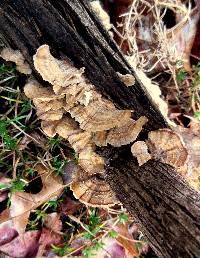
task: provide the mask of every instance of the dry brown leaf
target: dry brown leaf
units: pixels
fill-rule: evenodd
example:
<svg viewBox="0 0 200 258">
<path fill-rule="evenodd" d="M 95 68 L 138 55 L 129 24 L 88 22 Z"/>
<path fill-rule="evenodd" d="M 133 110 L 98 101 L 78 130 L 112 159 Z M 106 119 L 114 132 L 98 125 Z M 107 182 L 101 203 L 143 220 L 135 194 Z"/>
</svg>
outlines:
<svg viewBox="0 0 200 258">
<path fill-rule="evenodd" d="M 47 215 L 44 220 L 44 225 L 49 229 L 55 232 L 58 232 L 62 230 L 62 223 L 60 219 L 60 214 L 59 214 L 55 212 L 48 214 Z"/>
<path fill-rule="evenodd" d="M 12 227 L 12 222 L 11 224 L 10 217 L 10 212 L 8 208 L 7 208 L 1 212 L 0 215 L 0 228 L 4 226 L 4 222 L 7 223 L 8 222 L 9 223 L 10 222 L 9 228 L 11 225 Z"/>
<path fill-rule="evenodd" d="M 200 15 L 198 10 L 199 9 L 195 8 L 190 12 L 189 17 L 190 18 L 184 22 L 186 23 L 181 24 L 184 17 L 180 15 L 177 14 L 177 21 L 180 25 L 175 26 L 175 27 L 170 30 L 168 30 L 167 34 L 169 42 L 169 46 L 170 44 L 172 49 L 175 47 L 180 57 L 180 60 L 183 60 L 184 69 L 189 72 L 191 71 L 190 58 L 190 56 L 193 44 L 197 30 L 197 26 L 199 19 Z"/>
<path fill-rule="evenodd" d="M 0 251 L 7 254 L 9 257 L 20 258 L 31 257 L 35 257 L 36 254 L 39 246 L 39 242 L 38 241 L 40 237 L 41 232 L 39 231 L 28 231 L 21 235 L 20 235 L 16 237 L 11 241 L 1 246 L 0 247 Z"/>
<path fill-rule="evenodd" d="M 80 201 L 75 201 L 70 198 L 71 197 L 66 197 L 62 203 L 61 206 L 62 214 L 69 215 L 67 214 L 71 215 L 78 211 L 83 206 L 84 205 L 79 202 Z"/>
<path fill-rule="evenodd" d="M 134 240 L 132 236 L 129 232 L 128 229 L 128 225 L 126 224 L 117 224 L 114 228 L 115 231 L 119 234 L 117 238 L 116 237 L 117 242 L 121 244 L 125 249 L 127 249 L 132 256 L 133 257 L 137 257 L 139 258 L 139 254 L 138 249 L 136 243 L 134 243 Z M 142 244 L 142 241 L 141 242 Z"/>
<path fill-rule="evenodd" d="M 94 257 L 97 258 L 103 258 L 107 257 L 116 258 L 131 258 L 134 256 L 128 256 L 126 253 L 126 251 L 123 246 L 116 241 L 116 239 L 108 238 L 110 237 L 106 237 L 102 239 L 102 241 L 104 244 L 103 249 L 97 250 L 99 251 L 94 252 Z"/>
<path fill-rule="evenodd" d="M 139 0 L 127 11 L 123 15 L 122 19 L 124 24 L 119 27 L 119 30 L 123 35 L 119 38 L 120 46 L 127 55 L 127 48 L 130 55 L 131 63 L 135 62 L 152 72 L 157 72 L 169 69 L 171 70 L 176 62 L 183 60 L 184 67 L 187 71 L 191 71 L 190 58 L 191 50 L 197 29 L 197 26 L 199 18 L 199 12 L 197 7 L 191 9 L 191 5 L 186 1 L 176 1 L 172 0 L 164 1 L 145 1 Z M 170 19 L 169 14 L 174 18 Z"/>
<path fill-rule="evenodd" d="M 15 229 L 10 227 L 7 225 L 6 225 L 0 228 L 0 246 L 1 246 L 13 240 L 18 234 L 18 233 Z"/>
<path fill-rule="evenodd" d="M 45 227 L 42 228 L 41 237 L 40 235 L 39 243 L 40 245 L 36 257 L 38 258 L 42 257 L 42 256 L 45 252 L 46 251 L 50 249 L 52 245 L 58 245 L 61 241 L 62 237 L 61 234 L 59 234 L 62 228 L 62 223 L 60 219 L 60 214 L 54 212 L 49 214 L 45 217 L 44 222 Z"/>
<path fill-rule="evenodd" d="M 47 168 L 40 164 L 38 164 L 35 168 L 38 173 L 41 177 L 42 183 L 43 183 L 43 187 L 41 191 L 40 192 L 36 194 L 32 194 L 24 192 L 16 192 L 11 195 L 10 215 L 12 219 L 14 227 L 20 234 L 24 233 L 28 220 L 31 210 L 33 210 L 46 201 L 52 198 L 56 198 L 60 195 L 63 190 L 64 186 L 61 179 L 57 176 L 57 177 L 54 176 L 51 171 Z"/>
<path fill-rule="evenodd" d="M 16 65 L 16 69 L 21 73 L 27 74 L 31 74 L 32 72 L 32 71 L 29 65 L 25 60 L 22 54 L 19 50 L 14 50 L 10 48 L 5 48 L 1 51 L 0 55 L 4 60 L 14 62 Z"/>
</svg>

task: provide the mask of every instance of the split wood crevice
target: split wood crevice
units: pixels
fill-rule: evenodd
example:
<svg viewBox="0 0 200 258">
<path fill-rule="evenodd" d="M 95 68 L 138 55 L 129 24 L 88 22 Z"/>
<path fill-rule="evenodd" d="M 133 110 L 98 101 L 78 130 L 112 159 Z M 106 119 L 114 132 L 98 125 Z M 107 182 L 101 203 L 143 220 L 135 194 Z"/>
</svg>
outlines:
<svg viewBox="0 0 200 258">
<path fill-rule="evenodd" d="M 32 57 L 35 53 L 37 48 L 43 44 L 48 44 L 53 51 L 54 56 L 61 58 L 68 57 L 77 68 L 85 67 L 86 76 L 101 94 L 111 100 L 120 109 L 135 110 L 134 119 L 145 116 L 149 121 L 145 127 L 145 132 L 167 127 L 167 123 L 146 92 L 141 81 L 130 66 L 126 62 L 117 47 L 92 12 L 87 1 L 79 0 L 46 1 L 42 0 L 6 0 L 0 3 L 0 35 L 9 46 L 22 52 L 34 71 L 35 75 L 39 78 L 33 66 Z M 139 167 L 136 160 L 131 156 L 130 146 L 126 147 L 118 148 L 106 147 L 109 158 L 109 163 L 106 168 L 107 174 L 106 179 L 118 198 L 131 214 L 136 217 L 143 227 L 143 231 L 149 240 L 159 257 L 200 257 L 200 198 L 198 193 L 191 189 L 183 179 L 171 166 L 152 160 Z M 134 87 L 126 87 L 119 77 L 116 72 L 123 74 L 132 74 L 136 79 Z"/>
</svg>

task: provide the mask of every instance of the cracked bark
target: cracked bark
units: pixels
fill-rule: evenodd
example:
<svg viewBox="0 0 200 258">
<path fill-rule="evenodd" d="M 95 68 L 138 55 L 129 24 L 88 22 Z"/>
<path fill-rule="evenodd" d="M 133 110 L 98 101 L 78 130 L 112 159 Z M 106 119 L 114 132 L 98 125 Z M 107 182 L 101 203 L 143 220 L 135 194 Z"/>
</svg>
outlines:
<svg viewBox="0 0 200 258">
<path fill-rule="evenodd" d="M 32 56 L 40 45 L 49 44 L 54 55 L 63 58 L 68 57 L 79 68 L 84 66 L 86 70 L 86 75 L 99 91 L 114 102 L 119 108 L 136 110 L 133 115 L 137 118 L 144 114 L 149 120 L 146 131 L 167 127 L 165 120 L 150 99 L 137 75 L 127 63 L 115 44 L 101 25 L 96 17 L 92 12 L 86 0 L 2 0 L 0 4 L 0 38 L 8 45 L 15 49 L 20 49 L 33 69 Z M 122 148 L 113 148 L 110 153 L 106 179 L 120 200 L 131 214 L 136 217 L 141 224 L 144 232 L 159 257 L 200 257 L 200 199 L 199 194 L 190 188 L 176 172 L 170 166 L 155 161 L 151 161 L 139 168 L 135 160 L 130 156 L 130 145 Z M 136 76 L 136 84 L 132 87 L 126 87 L 119 79 L 116 72 L 124 74 L 131 73 Z M 41 80 L 38 74 L 34 71 L 35 76 Z"/>
</svg>

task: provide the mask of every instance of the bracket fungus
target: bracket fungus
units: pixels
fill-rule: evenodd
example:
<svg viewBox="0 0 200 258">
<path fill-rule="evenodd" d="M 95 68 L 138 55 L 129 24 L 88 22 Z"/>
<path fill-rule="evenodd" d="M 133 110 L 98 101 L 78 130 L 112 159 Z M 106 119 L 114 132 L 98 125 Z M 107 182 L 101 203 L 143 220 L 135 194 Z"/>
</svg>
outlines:
<svg viewBox="0 0 200 258">
<path fill-rule="evenodd" d="M 135 84 L 135 77 L 133 75 L 129 74 L 122 75 L 121 73 L 117 72 L 118 75 L 121 80 L 127 87 L 132 86 Z"/>
<path fill-rule="evenodd" d="M 94 205 L 103 194 L 107 194 L 107 200 L 102 200 L 102 205 L 109 205 L 117 203 L 110 200 L 114 198 L 109 186 L 104 182 L 105 162 L 104 158 L 95 152 L 96 145 L 103 146 L 110 144 L 116 147 L 135 141 L 142 128 L 147 121 L 147 117 L 141 117 L 135 121 L 131 118 L 131 110 L 118 110 L 113 103 L 97 92 L 94 86 L 88 81 L 84 75 L 84 68 L 77 69 L 68 60 L 58 60 L 51 55 L 48 45 L 42 45 L 37 51 L 33 58 L 35 67 L 44 80 L 50 83 L 52 86 L 45 88 L 35 81 L 31 81 L 26 84 L 24 88 L 24 92 L 28 98 L 32 99 L 37 111 L 38 118 L 41 119 L 41 126 L 43 130 L 48 136 L 52 137 L 57 134 L 68 140 L 71 145 L 79 156 L 78 161 L 81 171 L 81 175 L 78 181 L 72 182 L 71 187 L 75 196 L 85 203 L 90 203 Z M 131 84 L 133 81 L 133 76 L 124 77 L 120 75 L 123 81 L 131 78 Z M 83 173 L 90 179 L 84 179 Z M 84 191 L 86 192 L 80 194 L 76 191 Z"/>
<path fill-rule="evenodd" d="M 25 60 L 22 54 L 19 50 L 14 50 L 10 48 L 5 48 L 1 51 L 0 55 L 3 59 L 7 61 L 14 62 L 16 64 L 16 68 L 20 73 L 27 74 L 31 74 L 32 72 L 32 71 L 29 65 Z"/>
<path fill-rule="evenodd" d="M 123 145 L 126 145 L 134 141 L 135 141 L 139 134 L 142 130 L 143 126 L 147 123 L 148 119 L 144 116 L 141 116 L 138 120 L 134 121 L 133 119 L 129 119 L 123 126 L 111 129 L 108 134 L 107 137 L 107 143 L 108 143 L 115 147 L 119 147 Z"/>
<path fill-rule="evenodd" d="M 109 101 L 107 101 L 102 99 L 93 102 L 86 107 L 80 105 L 75 107 L 71 109 L 70 113 L 75 120 L 79 122 L 80 126 L 80 128 L 85 130 L 88 131 L 94 132 L 99 131 L 108 130 L 112 128 L 121 126 L 122 125 L 127 122 L 131 115 L 131 111 L 129 110 L 120 110 L 116 109 L 114 105 Z"/>
<path fill-rule="evenodd" d="M 131 148 L 131 152 L 137 159 L 139 166 L 143 165 L 145 163 L 150 159 L 155 159 L 168 164 L 172 166 L 187 180 L 189 184 L 197 190 L 200 191 L 200 183 L 199 179 L 200 175 L 200 136 L 194 132 L 190 129 L 177 126 L 173 128 L 174 130 L 167 129 L 167 128 L 149 132 L 148 136 L 148 140 L 146 142 L 142 141 L 138 141 L 133 144 Z"/>
<path fill-rule="evenodd" d="M 151 154 L 153 158 L 157 159 L 164 163 L 166 163 L 175 167 L 176 168 L 182 167 L 186 163 L 188 156 L 188 152 L 182 139 L 180 135 L 179 135 L 175 132 L 169 129 L 160 129 L 158 130 L 149 132 L 148 137 L 148 142 L 147 144 L 149 148 Z"/>
<path fill-rule="evenodd" d="M 109 207 L 114 205 L 115 204 L 119 203 L 119 202 L 116 198 L 114 193 L 106 182 L 104 181 L 103 174 L 96 174 L 92 175 L 88 174 L 78 165 L 73 161 L 69 161 L 65 166 L 64 170 L 63 179 L 65 184 L 70 184 L 70 188 L 73 192 L 75 197 L 87 205 L 93 206 L 95 207 L 99 206 L 104 207 Z"/>
<path fill-rule="evenodd" d="M 131 147 L 131 151 L 133 155 L 134 156 L 136 157 L 139 165 L 140 166 L 142 165 L 152 158 L 152 157 L 148 151 L 148 147 L 144 141 L 138 141 L 134 143 Z"/>
<path fill-rule="evenodd" d="M 183 167 L 186 163 L 188 158 L 188 152 L 182 139 L 181 136 L 172 130 L 166 128 L 164 129 L 157 129 L 159 130 L 149 132 L 148 136 L 148 140 L 146 142 L 140 141 L 133 144 L 131 148 L 132 154 L 137 157 L 139 165 L 141 165 L 148 161 L 150 159 L 155 159 L 168 164 L 178 169 L 179 168 Z"/>
</svg>

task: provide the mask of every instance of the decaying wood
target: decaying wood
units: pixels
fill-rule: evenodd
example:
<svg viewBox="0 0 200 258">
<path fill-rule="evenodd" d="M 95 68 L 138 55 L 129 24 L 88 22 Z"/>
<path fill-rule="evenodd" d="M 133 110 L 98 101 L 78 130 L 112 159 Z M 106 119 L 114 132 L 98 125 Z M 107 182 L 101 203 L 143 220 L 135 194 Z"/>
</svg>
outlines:
<svg viewBox="0 0 200 258">
<path fill-rule="evenodd" d="M 45 44 L 49 45 L 55 56 L 63 59 L 68 56 L 77 68 L 85 67 L 86 76 L 104 96 L 110 99 L 118 108 L 134 110 L 134 119 L 145 115 L 149 121 L 145 131 L 167 127 L 165 120 L 150 99 L 137 75 L 126 62 L 115 44 L 94 15 L 86 0 L 62 0 L 58 1 L 50 0 L 5 0 L 0 2 L 0 38 L 5 39 L 7 44 L 14 49 L 19 49 L 23 54 L 38 78 L 39 76 L 34 69 L 32 57 L 40 45 Z M 115 192 L 119 199 L 131 214 L 139 220 L 146 235 L 159 257 L 199 257 L 200 243 L 200 199 L 199 194 L 192 190 L 170 166 L 156 161 L 149 161 L 139 168 L 135 159 L 131 158 L 128 162 L 127 149 L 130 153 L 130 145 L 122 148 L 109 148 L 111 154 L 109 158 L 110 163 L 107 168 L 107 181 Z M 118 77 L 117 72 L 124 74 L 133 74 L 136 78 L 134 86 L 128 87 Z M 112 157 L 117 156 L 117 161 Z"/>
<path fill-rule="evenodd" d="M 112 162 L 111 167 L 108 168 L 107 180 L 119 199 L 129 211 L 132 215 L 136 217 L 142 226 L 144 233 L 150 241 L 159 258 L 160 257 L 164 257 L 168 258 L 177 257 L 200 257 L 200 230 L 200 196 L 193 190 L 188 187 L 187 183 L 183 181 L 182 177 L 176 173 L 174 169 L 168 165 L 152 160 L 149 161 L 142 166 L 138 168 L 133 160 L 127 161 L 125 167 L 123 161 L 124 160 L 117 159 Z"/>
<path fill-rule="evenodd" d="M 43 44 L 48 44 L 51 48 L 54 54 L 62 57 L 66 56 L 72 60 L 77 68 L 85 67 L 85 73 L 89 80 L 106 96 L 112 99 L 114 103 L 122 109 L 137 109 L 136 119 L 143 115 L 149 118 L 149 124 L 155 129 L 162 127 L 166 127 L 166 122 L 155 107 L 149 100 L 147 94 L 141 87 L 140 83 L 137 78 L 134 87 L 126 87 L 121 81 L 116 73 L 127 74 L 135 74 L 131 67 L 127 63 L 107 32 L 104 29 L 92 13 L 87 1 L 83 0 L 67 0 L 57 1 L 51 0 L 47 1 L 43 0 L 14 0 L 7 0 L 0 3 L 0 22 L 1 28 L 0 32 L 1 38 L 6 38 L 6 40 L 12 48 L 20 50 L 34 70 L 32 57 L 35 53 L 37 48 Z"/>
</svg>

